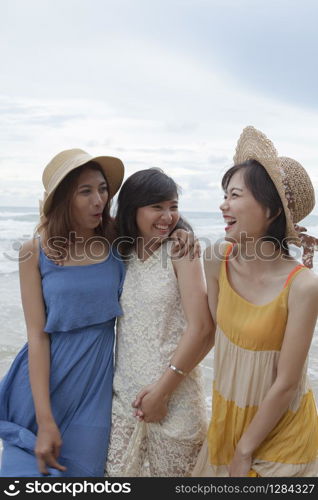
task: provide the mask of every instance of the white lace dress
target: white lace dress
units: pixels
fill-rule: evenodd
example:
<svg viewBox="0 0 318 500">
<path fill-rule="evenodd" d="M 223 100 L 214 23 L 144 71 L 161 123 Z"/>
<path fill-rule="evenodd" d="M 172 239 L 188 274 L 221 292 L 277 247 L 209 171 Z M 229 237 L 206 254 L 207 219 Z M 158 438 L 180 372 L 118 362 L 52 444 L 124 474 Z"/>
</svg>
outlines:
<svg viewBox="0 0 318 500">
<path fill-rule="evenodd" d="M 179 385 L 169 400 L 167 416 L 158 423 L 147 423 L 137 421 L 133 414 L 132 402 L 141 388 L 157 380 L 165 370 L 174 352 L 186 325 L 177 281 L 169 254 L 171 244 L 164 244 L 144 262 L 138 259 L 134 252 L 127 266 L 127 271 L 121 301 L 124 314 L 118 321 L 111 436 L 106 471 L 106 476 L 154 476 L 169 477 L 190 475 L 206 433 L 206 411 L 203 384 L 199 367 L 195 368 Z"/>
</svg>

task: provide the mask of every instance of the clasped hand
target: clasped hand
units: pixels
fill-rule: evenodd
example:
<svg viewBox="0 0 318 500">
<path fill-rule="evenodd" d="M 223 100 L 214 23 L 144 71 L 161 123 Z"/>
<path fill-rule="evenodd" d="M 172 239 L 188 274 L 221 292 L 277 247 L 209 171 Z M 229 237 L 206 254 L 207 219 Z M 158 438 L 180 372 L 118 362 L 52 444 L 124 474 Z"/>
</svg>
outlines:
<svg viewBox="0 0 318 500">
<path fill-rule="evenodd" d="M 138 394 L 132 405 L 135 409 L 134 414 L 138 420 L 142 421 L 142 420 L 148 423 L 153 422 L 159 422 L 166 416 L 168 409 L 167 405 L 168 401 L 168 397 L 163 395 L 158 389 L 157 383 L 153 383 L 143 388 Z"/>
<path fill-rule="evenodd" d="M 243 455 L 240 451 L 238 447 L 237 447 L 231 462 L 229 466 L 229 476 L 232 477 L 247 477 L 250 470 L 251 469 L 252 457 L 251 455 Z"/>
</svg>

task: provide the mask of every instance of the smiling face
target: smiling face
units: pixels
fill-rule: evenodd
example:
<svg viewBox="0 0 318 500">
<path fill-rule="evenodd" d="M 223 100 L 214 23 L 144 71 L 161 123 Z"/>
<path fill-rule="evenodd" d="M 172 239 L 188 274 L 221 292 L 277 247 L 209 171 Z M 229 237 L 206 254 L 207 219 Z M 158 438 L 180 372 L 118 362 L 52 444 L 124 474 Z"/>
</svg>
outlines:
<svg viewBox="0 0 318 500">
<path fill-rule="evenodd" d="M 71 201 L 71 211 L 74 228 L 77 232 L 86 234 L 90 232 L 94 235 L 94 230 L 101 222 L 103 211 L 108 200 L 108 192 L 106 180 L 99 170 L 92 169 L 88 168 L 82 171 L 78 178 L 76 188 Z"/>
<path fill-rule="evenodd" d="M 269 213 L 269 209 L 264 208 L 254 197 L 251 192 L 247 187 L 244 180 L 244 169 L 240 169 L 233 174 L 227 186 L 224 196 L 224 200 L 220 207 L 225 223 L 226 239 L 233 239 L 239 242 L 244 242 L 247 236 L 255 241 L 263 237 L 266 233 L 270 223 Z"/>
<path fill-rule="evenodd" d="M 138 208 L 136 214 L 136 220 L 139 236 L 143 237 L 145 243 L 146 243 L 153 238 L 158 238 L 162 240 L 168 237 L 175 227 L 180 217 L 178 209 L 178 198 L 176 195 L 173 199 L 156 203 Z"/>
</svg>

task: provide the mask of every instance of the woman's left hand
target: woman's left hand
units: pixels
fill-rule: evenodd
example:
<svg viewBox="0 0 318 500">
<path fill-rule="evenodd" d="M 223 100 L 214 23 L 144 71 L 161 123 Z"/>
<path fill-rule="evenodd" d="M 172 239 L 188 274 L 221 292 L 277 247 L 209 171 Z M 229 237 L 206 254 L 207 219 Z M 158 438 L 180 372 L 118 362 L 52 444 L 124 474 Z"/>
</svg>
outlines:
<svg viewBox="0 0 318 500">
<path fill-rule="evenodd" d="M 176 229 L 169 237 L 175 241 L 172 248 L 172 258 L 181 258 L 186 255 L 189 255 L 189 258 L 192 259 L 196 257 L 200 257 L 201 253 L 201 249 L 200 244 L 198 240 L 195 236 L 193 232 L 182 229 Z"/>
<path fill-rule="evenodd" d="M 243 455 L 237 447 L 231 462 L 229 466 L 229 476 L 232 477 L 248 477 L 248 474 L 251 468 L 252 459 L 252 455 Z"/>
<path fill-rule="evenodd" d="M 143 420 L 148 423 L 149 422 L 157 422 L 161 420 L 166 416 L 168 409 L 167 407 L 168 397 L 164 397 L 160 392 L 156 383 L 153 383 L 143 388 L 138 394 L 135 400 L 132 405 L 135 409 L 135 415 L 139 420 Z"/>
</svg>

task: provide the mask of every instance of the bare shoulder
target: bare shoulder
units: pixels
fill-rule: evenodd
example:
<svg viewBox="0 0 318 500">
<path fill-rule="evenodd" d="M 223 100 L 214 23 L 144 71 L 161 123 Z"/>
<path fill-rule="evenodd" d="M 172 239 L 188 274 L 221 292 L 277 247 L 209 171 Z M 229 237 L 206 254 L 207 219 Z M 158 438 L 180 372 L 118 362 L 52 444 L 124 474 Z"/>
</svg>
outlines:
<svg viewBox="0 0 318 500">
<path fill-rule="evenodd" d="M 32 263 L 37 263 L 38 259 L 39 249 L 39 240 L 36 238 L 32 238 L 32 239 L 25 241 L 21 246 L 19 253 L 19 260 L 20 264 L 23 263 L 27 262 Z"/>
<path fill-rule="evenodd" d="M 224 241 L 220 242 L 216 242 L 215 244 L 208 247 L 206 249 L 203 256 L 205 273 L 210 276 L 218 279 L 221 264 L 225 258 L 225 253 L 228 246 L 228 242 Z"/>
<path fill-rule="evenodd" d="M 291 299 L 298 299 L 316 301 L 318 302 L 318 275 L 312 271 L 308 269 L 301 272 L 296 276 L 290 290 L 290 295 Z"/>
</svg>

